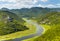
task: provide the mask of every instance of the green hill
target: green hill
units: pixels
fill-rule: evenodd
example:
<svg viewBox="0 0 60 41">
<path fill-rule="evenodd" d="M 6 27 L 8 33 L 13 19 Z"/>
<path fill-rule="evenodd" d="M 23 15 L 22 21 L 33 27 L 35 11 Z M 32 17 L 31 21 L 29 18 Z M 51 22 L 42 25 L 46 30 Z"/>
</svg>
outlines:
<svg viewBox="0 0 60 41">
<path fill-rule="evenodd" d="M 48 13 L 48 10 L 50 13 L 50 9 L 49 8 L 47 9 L 48 8 L 37 7 L 33 7 L 29 9 L 27 8 L 18 9 L 12 10 L 11 11 L 22 17 L 30 18 L 35 17 L 39 16 L 37 15 L 42 15 Z"/>
<path fill-rule="evenodd" d="M 41 21 L 37 21 L 41 24 L 47 25 L 50 26 L 50 29 L 46 31 L 43 35 L 35 39 L 34 41 L 60 41 L 60 12 L 52 12 L 47 14 L 44 16 L 40 18 L 43 18 L 39 20 Z M 47 27 L 48 26 L 46 26 L 46 27 Z"/>
<path fill-rule="evenodd" d="M 24 8 L 18 9 L 14 9 L 8 10 L 18 15 L 19 16 L 28 18 L 32 19 L 30 18 L 35 18 L 39 16 L 41 17 L 41 15 L 45 15 L 45 14 L 50 12 L 57 11 L 59 12 L 60 10 L 60 8 L 47 8 L 37 7 L 34 7 L 30 8 Z M 5 8 L 4 10 L 6 10 Z"/>
<path fill-rule="evenodd" d="M 24 25 L 24 21 L 19 17 L 15 14 L 8 11 L 4 11 L 0 10 L 0 35 L 4 35 L 13 33 L 19 31 L 23 31 L 29 29 L 25 26 Z"/>
</svg>

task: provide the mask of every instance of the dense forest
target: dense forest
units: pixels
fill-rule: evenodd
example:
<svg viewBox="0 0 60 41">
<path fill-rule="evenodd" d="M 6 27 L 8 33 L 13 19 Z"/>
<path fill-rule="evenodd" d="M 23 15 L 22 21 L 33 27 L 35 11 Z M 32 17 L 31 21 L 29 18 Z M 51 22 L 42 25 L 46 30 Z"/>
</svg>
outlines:
<svg viewBox="0 0 60 41">
<path fill-rule="evenodd" d="M 24 27 L 24 22 L 26 21 L 22 20 L 23 19 L 19 17 L 15 14 L 8 11 L 4 11 L 0 10 L 0 35 L 4 35 L 13 33 L 19 31 L 23 31 L 28 29 L 25 25 Z"/>
</svg>

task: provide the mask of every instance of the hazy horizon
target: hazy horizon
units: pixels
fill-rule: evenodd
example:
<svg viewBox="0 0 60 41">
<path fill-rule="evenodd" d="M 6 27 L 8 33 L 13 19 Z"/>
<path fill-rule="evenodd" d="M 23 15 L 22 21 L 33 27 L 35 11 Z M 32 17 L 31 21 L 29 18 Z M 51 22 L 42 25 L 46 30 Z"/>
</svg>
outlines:
<svg viewBox="0 0 60 41">
<path fill-rule="evenodd" d="M 60 0 L 0 0 L 0 9 L 3 8 L 16 9 L 26 8 L 37 7 L 41 7 L 46 8 L 44 7 L 53 8 L 60 8 Z"/>
</svg>

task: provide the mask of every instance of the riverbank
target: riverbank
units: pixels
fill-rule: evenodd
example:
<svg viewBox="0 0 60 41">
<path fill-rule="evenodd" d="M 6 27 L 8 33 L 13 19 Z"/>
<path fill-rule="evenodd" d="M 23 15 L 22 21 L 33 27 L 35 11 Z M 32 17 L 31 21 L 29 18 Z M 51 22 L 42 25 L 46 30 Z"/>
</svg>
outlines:
<svg viewBox="0 0 60 41">
<path fill-rule="evenodd" d="M 37 23 L 32 21 L 32 20 L 29 20 L 24 18 L 22 19 L 26 21 L 25 25 L 30 28 L 29 31 L 27 31 L 27 33 L 25 32 L 22 33 L 23 36 L 20 35 L 21 34 L 21 31 L 20 34 L 16 34 L 17 37 L 15 38 L 15 36 L 13 36 L 14 37 L 14 39 L 13 38 L 11 40 L 8 40 L 8 41 L 22 41 L 22 40 L 25 40 L 30 38 L 33 39 L 33 37 L 38 37 L 38 36 L 41 36 L 43 33 L 44 31 L 43 27 L 38 24 Z M 31 32 L 31 33 L 30 32 Z M 24 33 L 25 33 L 25 34 Z M 30 34 L 29 34 L 30 33 Z M 14 34 L 13 34 L 14 35 Z M 6 40 L 7 41 L 7 40 Z"/>
<path fill-rule="evenodd" d="M 42 26 L 44 30 L 42 34 L 42 35 L 48 30 L 50 29 L 50 26 L 42 24 L 40 24 L 41 28 Z M 33 41 L 40 36 L 35 36 L 35 37 L 24 40 L 22 41 Z"/>
<path fill-rule="evenodd" d="M 4 40 L 8 40 L 17 38 L 21 38 L 21 37 L 29 35 L 35 33 L 36 29 L 33 25 L 26 23 L 24 24 L 30 29 L 28 30 L 22 31 L 10 34 L 2 36 L 0 36 L 0 41 Z"/>
<path fill-rule="evenodd" d="M 35 22 L 34 21 L 23 18 L 23 20 L 25 20 L 27 24 L 32 25 L 36 28 L 35 33 L 25 36 L 23 36 L 23 37 L 10 40 L 8 41 L 21 41 L 32 38 L 37 36 L 41 36 L 42 35 L 44 31 L 43 27 L 42 27 L 38 24 Z"/>
</svg>

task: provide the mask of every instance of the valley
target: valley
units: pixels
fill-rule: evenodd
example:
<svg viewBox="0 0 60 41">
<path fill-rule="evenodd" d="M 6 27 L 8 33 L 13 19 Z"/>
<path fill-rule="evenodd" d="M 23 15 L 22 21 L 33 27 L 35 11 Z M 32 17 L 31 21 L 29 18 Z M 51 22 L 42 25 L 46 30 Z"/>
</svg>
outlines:
<svg viewBox="0 0 60 41">
<path fill-rule="evenodd" d="M 10 41 L 8 40 L 12 41 L 16 41 L 14 40 L 18 41 L 16 40 L 20 41 L 18 40 L 23 41 L 59 41 L 60 39 L 60 31 L 59 33 L 60 29 L 60 11 L 59 13 L 60 9 L 58 8 L 44 8 L 38 7 L 34 7 L 29 9 L 28 8 L 16 9 L 12 9 L 10 10 L 6 8 L 2 10 L 0 10 L 0 36 L 1 34 L 0 38 L 1 36 L 0 40 L 2 41 L 3 40 Z M 41 28 L 41 26 L 42 26 L 42 27 Z M 3 32 L 3 30 L 4 30 L 4 31 Z M 37 33 L 36 34 L 36 32 L 37 32 Z M 42 32 L 43 32 L 43 33 L 42 34 Z M 12 38 L 12 36 L 13 36 L 13 37 Z"/>
</svg>

